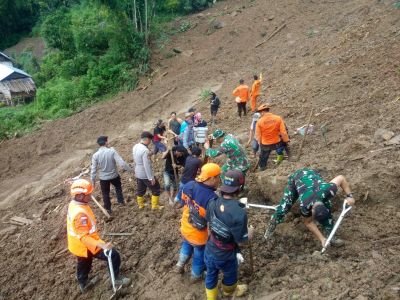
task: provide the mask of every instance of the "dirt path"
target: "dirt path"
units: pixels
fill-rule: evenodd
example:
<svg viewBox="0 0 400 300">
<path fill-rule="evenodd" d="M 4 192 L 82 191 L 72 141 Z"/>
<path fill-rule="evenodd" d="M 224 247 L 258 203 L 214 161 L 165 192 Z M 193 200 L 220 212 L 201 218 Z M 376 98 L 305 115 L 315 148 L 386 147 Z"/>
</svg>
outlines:
<svg viewBox="0 0 400 300">
<path fill-rule="evenodd" d="M 252 73 L 264 72 L 264 94 L 275 105 L 273 110 L 284 117 L 292 137 L 292 148 L 295 152 L 300 140 L 292 131 L 305 123 L 310 108 L 316 109 L 312 120 L 317 132 L 308 138 L 300 162 L 291 164 L 286 162 L 277 168 L 270 165 L 272 174 L 287 175 L 294 167 L 305 165 L 322 169 L 327 177 L 342 173 L 350 179 L 356 198 L 360 200 L 339 234 L 349 243 L 342 249 L 331 249 L 326 257 L 314 253 L 320 247 L 297 218 L 280 226 L 275 244 L 268 247 L 262 239 L 267 214 L 250 211 L 250 222 L 256 227 L 257 235 L 254 245 L 256 272 L 251 279 L 246 263 L 241 270 L 241 279 L 249 283 L 253 298 L 275 295 L 275 299 L 397 299 L 399 284 L 399 239 L 375 241 L 399 235 L 399 148 L 387 148 L 373 137 L 377 128 L 384 128 L 400 134 L 399 114 L 400 108 L 399 41 L 400 16 L 389 1 L 377 2 L 372 0 L 336 1 L 222 1 L 211 9 L 187 18 L 195 28 L 173 38 L 167 49 L 178 48 L 194 53 L 166 58 L 162 52 L 154 56 L 152 66 L 157 72 L 151 85 L 146 89 L 116 96 L 113 101 L 99 104 L 67 119 L 47 123 L 41 131 L 21 138 L 7 141 L 0 145 L 0 207 L 2 214 L 0 228 L 0 250 L 5 258 L 0 265 L 6 275 L 1 278 L 0 299 L 88 299 L 79 295 L 74 276 L 74 259 L 66 253 L 56 254 L 66 247 L 65 219 L 66 191 L 57 184 L 90 164 L 90 154 L 96 149 L 95 140 L 99 134 L 110 135 L 112 143 L 127 161 L 131 159 L 131 148 L 141 130 L 150 128 L 153 121 L 159 118 L 166 118 L 171 111 L 183 112 L 197 99 L 200 91 L 213 87 L 223 101 L 218 126 L 245 138 L 251 119 L 238 120 L 230 93 L 242 76 L 250 85 Z M 178 229 L 180 215 L 167 208 L 155 218 L 150 211 L 140 212 L 131 201 L 128 206 L 117 210 L 118 219 L 109 223 L 99 222 L 102 232 L 134 232 L 132 236 L 112 239 L 123 255 L 123 271 L 133 278 L 134 285 L 126 291 L 126 299 L 204 299 L 203 285 L 190 285 L 187 274 L 181 277 L 171 271 L 176 260 L 180 238 Z M 109 296 L 109 287 L 105 280 L 87 297 L 105 299 Z M 15 214 L 35 220 L 32 225 L 22 227 L 9 224 L 9 218 Z M 255 175 L 251 174 L 248 179 L 254 201 L 264 201 L 256 183 Z M 125 172 L 122 176 L 126 195 L 133 199 L 133 186 Z M 283 24 L 287 26 L 261 47 L 253 48 Z M 328 127 L 328 148 L 318 130 L 323 123 Z M 105 271 L 103 264 L 95 263 L 94 272 L 103 275 Z M 209 113 L 205 102 L 197 105 L 208 119 Z M 221 29 L 212 28 L 214 18 L 223 24 Z M 163 100 L 158 98 L 175 87 Z"/>
</svg>

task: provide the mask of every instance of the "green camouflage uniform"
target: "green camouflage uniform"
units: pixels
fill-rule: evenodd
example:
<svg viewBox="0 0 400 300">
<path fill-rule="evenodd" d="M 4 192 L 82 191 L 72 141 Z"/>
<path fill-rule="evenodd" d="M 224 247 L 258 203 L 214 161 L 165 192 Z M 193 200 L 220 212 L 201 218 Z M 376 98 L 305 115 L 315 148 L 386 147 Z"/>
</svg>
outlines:
<svg viewBox="0 0 400 300">
<path fill-rule="evenodd" d="M 245 176 L 247 171 L 250 167 L 250 163 L 245 152 L 245 151 L 236 138 L 234 138 L 232 134 L 227 134 L 218 149 L 210 149 L 212 148 L 206 150 L 206 156 L 212 157 L 216 157 L 224 154 L 227 156 L 227 160 L 225 164 L 221 168 L 222 172 L 222 176 L 229 170 L 237 170 L 242 171 Z"/>
<path fill-rule="evenodd" d="M 276 225 L 283 222 L 284 216 L 288 213 L 295 202 L 299 198 L 300 206 L 300 211 L 303 217 L 312 217 L 312 208 L 315 202 L 320 201 L 331 211 L 332 205 L 331 200 L 337 192 L 338 188 L 336 184 L 325 182 L 318 172 L 314 170 L 306 168 L 303 168 L 296 171 L 291 175 L 289 177 L 287 186 L 284 191 L 284 195 L 279 204 L 276 211 L 272 216 L 270 226 L 273 231 Z M 329 217 L 322 225 L 327 235 L 332 231 L 334 223 L 331 214 Z"/>
</svg>

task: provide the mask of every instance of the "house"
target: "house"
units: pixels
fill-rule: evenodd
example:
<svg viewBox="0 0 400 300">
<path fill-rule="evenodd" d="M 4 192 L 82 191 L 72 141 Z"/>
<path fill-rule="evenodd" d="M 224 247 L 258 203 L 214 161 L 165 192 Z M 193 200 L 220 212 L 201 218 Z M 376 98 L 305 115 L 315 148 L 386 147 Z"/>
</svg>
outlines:
<svg viewBox="0 0 400 300">
<path fill-rule="evenodd" d="M 8 106 L 13 106 L 31 101 L 34 97 L 36 92 L 36 87 L 30 75 L 21 70 L 17 68 L 13 67 L 13 62 L 11 58 L 4 54 L 5 53 L 0 52 L 0 102 L 4 103 Z"/>
</svg>

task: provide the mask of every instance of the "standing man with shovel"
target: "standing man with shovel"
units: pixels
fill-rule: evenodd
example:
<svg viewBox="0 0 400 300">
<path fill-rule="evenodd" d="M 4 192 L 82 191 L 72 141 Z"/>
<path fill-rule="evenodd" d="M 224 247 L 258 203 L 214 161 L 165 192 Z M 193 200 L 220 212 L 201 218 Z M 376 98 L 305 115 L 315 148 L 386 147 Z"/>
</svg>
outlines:
<svg viewBox="0 0 400 300">
<path fill-rule="evenodd" d="M 98 281 L 96 277 L 89 280 L 88 276 L 91 270 L 93 257 L 107 262 L 107 258 L 104 252 L 112 249 L 111 255 L 111 259 L 114 276 L 114 283 L 118 286 L 129 286 L 131 279 L 124 277 L 120 274 L 120 267 L 121 261 L 119 253 L 114 249 L 112 244 L 104 242 L 100 237 L 97 231 L 95 215 L 88 204 L 91 200 L 91 195 L 93 191 L 93 187 L 91 183 L 83 179 L 76 179 L 71 186 L 71 200 L 68 207 L 67 222 L 68 248 L 71 253 L 77 257 L 77 278 L 81 292 L 84 293 L 94 285 Z"/>
<path fill-rule="evenodd" d="M 271 238 L 275 229 L 278 224 L 283 222 L 285 216 L 290 210 L 294 203 L 299 199 L 300 205 L 300 210 L 301 214 L 304 218 L 304 223 L 309 230 L 320 240 L 322 247 L 326 246 L 326 239 L 313 220 L 318 221 L 322 226 L 325 232 L 328 237 L 334 226 L 333 218 L 331 213 L 332 205 L 331 200 L 336 194 L 340 186 L 346 194 L 346 204 L 350 206 L 354 205 L 355 201 L 351 193 L 350 187 L 345 177 L 342 174 L 334 178 L 329 182 L 324 181 L 320 174 L 315 170 L 307 168 L 303 168 L 296 171 L 289 177 L 287 186 L 284 191 L 284 195 L 271 218 L 269 226 L 265 234 L 266 239 Z M 337 238 L 333 238 L 329 243 L 333 246 L 342 246 L 345 242 Z"/>
</svg>

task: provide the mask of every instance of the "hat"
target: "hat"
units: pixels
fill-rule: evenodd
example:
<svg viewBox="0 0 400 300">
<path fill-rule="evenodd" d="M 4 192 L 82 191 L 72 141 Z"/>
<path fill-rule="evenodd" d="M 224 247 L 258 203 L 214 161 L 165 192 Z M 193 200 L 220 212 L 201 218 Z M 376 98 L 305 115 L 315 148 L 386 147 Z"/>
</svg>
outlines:
<svg viewBox="0 0 400 300">
<path fill-rule="evenodd" d="M 103 146 L 105 145 L 108 140 L 108 137 L 106 136 L 99 136 L 97 140 L 98 145 Z"/>
<path fill-rule="evenodd" d="M 313 218 L 321 224 L 327 220 L 331 214 L 329 209 L 321 202 L 316 202 L 321 204 L 315 206 L 313 210 Z"/>
<path fill-rule="evenodd" d="M 226 172 L 224 177 L 222 186 L 220 188 L 221 191 L 227 193 L 233 193 L 237 191 L 244 185 L 245 181 L 245 180 L 244 176 L 242 172 L 238 170 L 230 170 Z"/>
<path fill-rule="evenodd" d="M 254 121 L 258 121 L 261 115 L 259 115 L 261 114 L 257 112 L 253 114 L 252 119 Z"/>
<path fill-rule="evenodd" d="M 262 104 L 257 108 L 257 112 L 263 111 L 267 109 L 271 108 L 271 104 L 269 103 L 264 103 L 266 104 Z"/>
<path fill-rule="evenodd" d="M 214 139 L 216 139 L 224 136 L 225 134 L 225 132 L 224 131 L 220 129 L 216 129 L 213 133 L 212 135 Z"/>
<path fill-rule="evenodd" d="M 203 182 L 213 177 L 215 177 L 221 174 L 221 169 L 218 164 L 212 163 L 206 163 L 201 169 L 201 174 L 196 177 L 196 181 L 199 182 Z"/>
<path fill-rule="evenodd" d="M 143 131 L 141 134 L 141 138 L 144 139 L 144 138 L 153 139 L 153 134 L 151 134 L 151 133 L 147 131 Z"/>
</svg>

